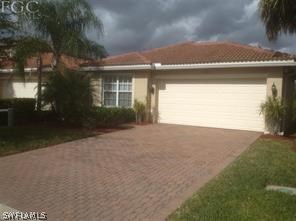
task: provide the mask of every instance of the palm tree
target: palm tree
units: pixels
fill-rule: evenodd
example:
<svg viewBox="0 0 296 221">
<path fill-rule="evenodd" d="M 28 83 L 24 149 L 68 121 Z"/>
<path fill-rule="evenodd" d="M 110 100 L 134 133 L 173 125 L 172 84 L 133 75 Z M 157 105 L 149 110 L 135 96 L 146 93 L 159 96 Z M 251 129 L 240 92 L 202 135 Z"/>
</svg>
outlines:
<svg viewBox="0 0 296 221">
<path fill-rule="evenodd" d="M 63 72 L 63 65 L 61 61 L 61 57 L 63 54 L 80 58 L 97 58 L 104 57 L 106 54 L 104 47 L 92 41 L 87 38 L 86 32 L 92 29 L 97 31 L 98 36 L 103 32 L 103 26 L 86 0 L 44 0 L 40 2 L 38 10 L 38 17 L 30 18 L 20 15 L 19 19 L 24 30 L 30 30 L 27 31 L 25 40 L 19 42 L 16 47 L 15 54 L 15 58 L 17 62 L 17 69 L 22 72 L 24 72 L 25 63 L 28 57 L 35 56 L 37 57 L 38 82 L 37 99 L 37 110 L 41 110 L 41 93 L 42 71 L 42 63 L 43 63 L 41 54 L 44 52 L 51 52 L 54 56 L 52 63 L 55 72 Z"/>
<path fill-rule="evenodd" d="M 24 71 L 28 56 L 29 57 L 36 56 L 37 76 L 38 76 L 37 93 L 37 111 L 41 111 L 41 104 L 42 82 L 42 69 L 43 65 L 42 58 L 42 54 L 45 52 L 49 52 L 52 50 L 47 42 L 35 37 L 24 37 L 16 42 L 14 54 L 14 59 L 16 63 L 16 67 L 17 73 L 23 77 L 24 80 L 25 78 L 25 71 Z"/>
<path fill-rule="evenodd" d="M 296 4 L 295 0 L 260 0 L 259 6 L 261 17 L 265 25 L 266 29 L 266 33 L 269 40 L 276 40 L 279 35 L 283 32 L 283 33 L 288 34 L 286 33 L 292 34 L 296 33 Z"/>
</svg>

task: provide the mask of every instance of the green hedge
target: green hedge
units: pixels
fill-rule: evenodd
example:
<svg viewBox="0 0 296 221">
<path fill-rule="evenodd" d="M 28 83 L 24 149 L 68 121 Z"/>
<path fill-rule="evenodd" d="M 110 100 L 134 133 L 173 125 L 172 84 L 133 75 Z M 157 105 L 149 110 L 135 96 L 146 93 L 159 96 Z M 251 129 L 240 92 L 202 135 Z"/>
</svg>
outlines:
<svg viewBox="0 0 296 221">
<path fill-rule="evenodd" d="M 94 107 L 90 112 L 86 111 L 84 119 L 82 125 L 88 127 L 115 127 L 122 124 L 131 122 L 135 121 L 135 113 L 133 109 L 129 108 L 114 108 L 98 107 Z M 57 115 L 50 111 L 44 111 L 38 114 L 35 110 L 36 103 L 35 99 L 21 98 L 17 98 L 15 99 L 0 99 L 0 109 L 14 108 L 14 116 L 15 124 L 20 124 L 33 123 L 47 121 L 51 122 L 57 120 Z M 0 125 L 7 125 L 7 113 L 0 113 Z M 76 123 L 80 124 L 78 118 Z"/>
<path fill-rule="evenodd" d="M 10 99 L 0 99 L 0 109 L 4 109 L 13 108 L 14 110 L 14 118 L 15 124 L 17 124 L 30 123 L 33 119 L 34 121 L 34 114 L 35 110 L 36 100 L 32 98 L 14 98 Z M 5 113 L 0 113 L 0 125 L 6 125 L 7 123 L 7 113 L 3 112 Z"/>
<path fill-rule="evenodd" d="M 84 126 L 93 127 L 114 127 L 125 123 L 129 123 L 135 121 L 135 113 L 133 109 L 129 108 L 113 108 L 99 107 L 95 107 L 97 108 L 93 108 L 87 119 L 85 123 L 86 125 Z"/>
</svg>

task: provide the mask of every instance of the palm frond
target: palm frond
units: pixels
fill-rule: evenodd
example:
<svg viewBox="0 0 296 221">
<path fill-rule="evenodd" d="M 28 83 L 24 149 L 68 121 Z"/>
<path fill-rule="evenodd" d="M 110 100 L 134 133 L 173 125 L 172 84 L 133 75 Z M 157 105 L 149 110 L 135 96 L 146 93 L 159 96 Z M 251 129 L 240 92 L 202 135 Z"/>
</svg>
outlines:
<svg viewBox="0 0 296 221">
<path fill-rule="evenodd" d="M 259 6 L 261 18 L 266 28 L 266 33 L 269 40 L 276 40 L 281 33 L 289 34 L 293 34 L 296 33 L 296 4 L 295 0 L 261 0 L 259 4 Z"/>
<path fill-rule="evenodd" d="M 15 70 L 16 68 L 16 73 L 23 75 L 24 73 L 24 69 L 28 58 L 35 56 L 38 54 L 51 51 L 51 49 L 47 42 L 41 40 L 38 38 L 28 37 L 26 38 L 21 39 L 23 40 L 18 41 L 16 45 L 15 44 L 13 59 L 15 61 L 16 65 Z"/>
<path fill-rule="evenodd" d="M 93 29 L 97 31 L 98 38 L 103 32 L 103 26 L 101 22 L 97 17 L 89 4 L 86 0 L 42 0 L 38 8 L 40 16 L 38 19 L 28 20 L 24 19 L 23 25 L 30 27 L 35 35 L 42 39 L 50 42 L 56 56 L 59 55 L 65 51 L 69 54 L 78 54 L 77 50 L 87 51 L 94 50 L 91 54 L 99 57 L 103 56 L 105 51 L 102 46 L 98 47 L 95 43 L 90 43 L 85 36 L 88 30 Z M 80 53 L 81 56 L 85 54 L 88 58 L 89 53 Z M 65 50 L 66 46 L 69 49 Z M 71 53 L 72 47 L 73 51 Z"/>
<path fill-rule="evenodd" d="M 61 53 L 66 54 L 70 56 L 81 58 L 92 59 L 99 58 L 103 58 L 107 56 L 107 52 L 103 46 L 95 42 L 90 40 L 83 35 L 79 35 L 68 33 L 68 36 L 63 39 L 62 44 Z"/>
</svg>

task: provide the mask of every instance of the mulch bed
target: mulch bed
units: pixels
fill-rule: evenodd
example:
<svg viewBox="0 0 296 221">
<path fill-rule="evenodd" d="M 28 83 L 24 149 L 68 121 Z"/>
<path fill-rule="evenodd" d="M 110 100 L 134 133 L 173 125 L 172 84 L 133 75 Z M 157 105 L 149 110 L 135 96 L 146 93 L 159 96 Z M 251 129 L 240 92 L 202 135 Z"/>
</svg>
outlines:
<svg viewBox="0 0 296 221">
<path fill-rule="evenodd" d="M 292 141 L 294 144 L 292 148 L 293 151 L 296 152 L 296 138 L 294 134 L 294 136 L 290 136 L 288 137 L 284 136 L 268 135 L 262 135 L 261 138 L 266 139 L 270 139 L 276 141 Z"/>
<path fill-rule="evenodd" d="M 143 126 L 151 125 L 152 123 L 147 122 L 135 123 L 137 122 L 133 122 L 128 125 Z"/>
<path fill-rule="evenodd" d="M 262 135 L 261 138 L 265 139 L 269 139 L 277 141 L 294 141 L 295 139 L 295 137 L 290 137 L 282 136 L 274 135 L 264 134 L 266 135 Z"/>
<path fill-rule="evenodd" d="M 134 122 L 124 125 L 122 125 L 117 127 L 105 128 L 97 128 L 93 129 L 94 132 L 100 134 L 110 133 L 119 131 L 124 130 L 131 129 L 135 127 L 136 126 L 144 126 L 152 124 L 150 123 L 145 122 L 139 123 Z"/>
<path fill-rule="evenodd" d="M 97 128 L 93 129 L 94 132 L 100 134 L 110 133 L 119 131 L 128 129 L 130 128 L 117 127 L 115 128 Z"/>
</svg>

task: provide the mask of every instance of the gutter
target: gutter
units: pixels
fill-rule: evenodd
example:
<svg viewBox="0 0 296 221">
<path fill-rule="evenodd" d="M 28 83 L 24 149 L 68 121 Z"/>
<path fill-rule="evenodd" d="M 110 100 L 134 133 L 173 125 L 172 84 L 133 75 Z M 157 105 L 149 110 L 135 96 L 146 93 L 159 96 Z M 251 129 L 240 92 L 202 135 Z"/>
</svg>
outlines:
<svg viewBox="0 0 296 221">
<path fill-rule="evenodd" d="M 143 70 L 149 70 L 153 71 L 160 70 L 183 70 L 200 69 L 235 68 L 259 67 L 289 67 L 296 66 L 295 60 L 287 60 L 285 61 L 271 61 L 249 62 L 243 62 L 215 63 L 193 64 L 178 64 L 162 65 L 161 63 L 157 63 L 137 65 L 124 65 L 102 66 L 96 66 L 82 67 L 78 70 L 83 71 L 120 71 Z M 0 73 L 13 73 L 15 69 L 0 69 Z M 36 72 L 38 68 L 25 68 L 25 72 Z M 52 71 L 52 68 L 44 68 L 43 71 Z"/>
<path fill-rule="evenodd" d="M 288 61 L 278 61 L 250 62 L 241 62 L 221 63 L 212 63 L 198 64 L 170 65 L 166 65 L 156 66 L 156 70 L 170 70 L 189 69 L 201 69 L 220 68 L 236 68 L 245 67 L 243 68 L 250 67 L 277 67 L 296 66 L 296 62 L 294 60 L 290 60 Z"/>
<path fill-rule="evenodd" d="M 112 71 L 129 70 L 151 70 L 151 65 L 149 64 L 145 65 L 123 65 L 107 66 L 83 67 L 78 70 L 85 71 Z"/>
<path fill-rule="evenodd" d="M 15 72 L 16 69 L 0 69 L 0 73 L 5 74 L 7 74 Z M 37 70 L 37 68 L 26 68 L 25 67 L 24 72 L 28 73 L 29 71 L 29 73 L 32 72 L 36 72 Z M 43 68 L 42 70 L 46 72 L 48 72 L 52 71 L 52 68 Z"/>
<path fill-rule="evenodd" d="M 110 66 L 84 67 L 79 70 L 83 71 L 112 71 L 135 70 L 178 70 L 203 69 L 226 68 L 236 68 L 245 67 L 243 68 L 252 67 L 287 67 L 296 66 L 296 62 L 293 60 L 288 60 L 286 61 L 272 61 L 250 62 L 243 62 L 215 63 L 193 64 L 177 64 L 163 65 L 160 63 L 154 63 L 147 65 L 118 65 Z"/>
</svg>

